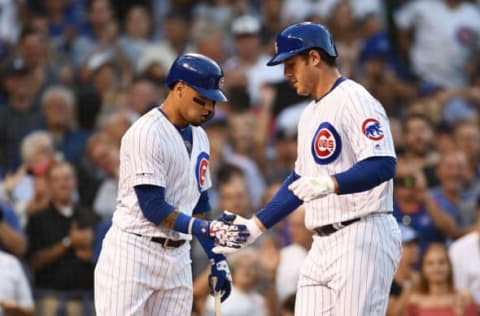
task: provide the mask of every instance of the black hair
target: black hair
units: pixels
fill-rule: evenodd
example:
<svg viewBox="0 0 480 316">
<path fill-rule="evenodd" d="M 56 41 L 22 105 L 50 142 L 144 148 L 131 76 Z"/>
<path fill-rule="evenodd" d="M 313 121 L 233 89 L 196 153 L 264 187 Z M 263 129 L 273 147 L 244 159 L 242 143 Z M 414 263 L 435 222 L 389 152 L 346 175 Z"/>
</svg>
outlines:
<svg viewBox="0 0 480 316">
<path fill-rule="evenodd" d="M 311 48 L 313 49 L 308 49 L 304 51 L 299 54 L 301 56 L 305 59 L 307 59 L 309 55 L 310 50 L 314 50 L 318 52 L 322 61 L 326 64 L 331 67 L 335 67 L 337 66 L 336 57 L 328 55 L 323 49 L 317 48 Z"/>
</svg>

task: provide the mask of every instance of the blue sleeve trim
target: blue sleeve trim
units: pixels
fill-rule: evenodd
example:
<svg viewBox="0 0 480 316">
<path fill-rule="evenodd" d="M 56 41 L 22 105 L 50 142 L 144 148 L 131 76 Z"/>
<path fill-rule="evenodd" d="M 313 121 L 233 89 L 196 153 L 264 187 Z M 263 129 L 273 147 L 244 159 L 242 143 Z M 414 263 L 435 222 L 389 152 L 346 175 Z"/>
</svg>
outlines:
<svg viewBox="0 0 480 316">
<path fill-rule="evenodd" d="M 211 210 L 211 206 L 209 200 L 208 192 L 206 191 L 202 191 L 199 199 L 194 209 L 193 210 L 193 214 L 199 214 L 207 212 Z"/>
<path fill-rule="evenodd" d="M 303 204 L 303 201 L 294 195 L 288 188 L 289 185 L 300 177 L 299 175 L 292 171 L 292 172 L 285 180 L 282 185 L 274 196 L 261 210 L 257 212 L 256 216 L 262 223 L 267 229 L 271 227 L 280 221 L 289 214 Z"/>
<path fill-rule="evenodd" d="M 196 237 L 207 255 L 208 258 L 211 259 L 215 260 L 215 262 L 218 262 L 226 259 L 224 255 L 220 254 L 217 254 L 212 251 L 212 249 L 215 245 L 215 241 L 212 239 L 206 238 L 199 236 Z"/>
<path fill-rule="evenodd" d="M 134 188 L 139 204 L 141 210 L 145 218 L 157 225 L 159 225 L 175 208 L 164 200 L 164 188 L 159 186 L 151 185 L 138 185 L 134 187 Z"/>
<path fill-rule="evenodd" d="M 352 168 L 338 174 L 334 175 L 337 181 L 339 188 L 339 194 L 348 194 L 361 192 L 369 190 L 390 179 L 395 175 L 396 163 L 396 159 L 393 157 L 386 157 L 372 157 L 361 161 L 352 166 Z"/>
</svg>

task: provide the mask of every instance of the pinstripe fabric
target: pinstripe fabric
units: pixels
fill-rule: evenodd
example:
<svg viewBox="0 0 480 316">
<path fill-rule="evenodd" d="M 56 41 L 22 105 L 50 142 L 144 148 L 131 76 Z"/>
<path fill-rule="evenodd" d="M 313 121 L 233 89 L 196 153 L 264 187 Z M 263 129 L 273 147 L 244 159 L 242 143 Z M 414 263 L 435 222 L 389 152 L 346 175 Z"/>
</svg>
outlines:
<svg viewBox="0 0 480 316">
<path fill-rule="evenodd" d="M 176 239 L 191 239 L 191 236 L 175 232 L 165 228 L 156 226 L 145 218 L 140 210 L 133 186 L 140 184 L 151 184 L 165 187 L 165 201 L 187 214 L 190 215 L 200 196 L 195 171 L 197 164 L 197 157 L 203 152 L 209 154 L 209 145 L 207 135 L 201 127 L 192 127 L 192 133 L 193 143 L 191 157 L 187 153 L 182 137 L 176 129 L 158 109 L 153 109 L 136 121 L 123 137 L 120 154 L 120 168 L 117 207 L 112 220 L 123 230 L 146 236 L 161 236 Z M 211 187 L 211 182 L 208 170 L 202 192 Z"/>
<path fill-rule="evenodd" d="M 113 218 L 113 224 L 103 241 L 102 250 L 95 271 L 95 308 L 98 316 L 161 315 L 190 315 L 193 301 L 190 250 L 189 242 L 176 249 L 166 249 L 158 243 L 152 242 L 148 236 L 159 236 L 174 239 L 183 239 L 190 240 L 191 236 L 173 231 L 162 226 L 157 226 L 146 219 L 141 212 L 133 186 L 141 184 L 151 184 L 165 187 L 165 201 L 190 216 L 200 196 L 200 192 L 208 189 L 211 185 L 208 167 L 209 143 L 205 132 L 199 127 L 192 127 L 192 150 L 189 156 L 179 132 L 158 109 L 153 109 L 135 122 L 122 138 L 120 153 L 120 167 L 117 205 Z"/>
<path fill-rule="evenodd" d="M 390 156 L 395 157 L 394 147 L 387 116 L 382 106 L 361 86 L 355 82 L 347 79 L 341 83 L 333 90 L 317 102 L 313 102 L 306 107 L 300 119 L 298 127 L 298 145 L 297 160 L 295 166 L 296 173 L 302 176 L 312 176 L 329 175 L 345 171 L 359 161 L 374 156 Z M 333 194 L 321 199 L 314 200 L 305 204 L 306 212 L 306 217 L 305 221 L 307 228 L 312 229 L 316 227 L 339 222 L 377 212 L 393 211 L 393 182 L 390 180 L 366 192 L 344 195 L 337 195 Z M 335 150 L 340 150 L 338 157 L 331 162 L 320 164 L 316 161 L 312 151 L 312 142 L 320 125 L 325 122 L 329 123 L 337 132 L 341 141 L 341 146 L 336 141 Z M 381 140 L 373 140 L 368 138 L 362 129 L 363 122 L 372 118 L 378 120 L 384 136 Z"/>
<path fill-rule="evenodd" d="M 189 254 L 190 247 L 188 243 L 176 249 L 164 249 L 160 244 L 152 242 L 147 237 L 141 237 L 122 231 L 115 225 L 108 232 L 103 243 L 103 249 L 100 255 L 95 271 L 95 305 L 97 316 L 103 316 L 177 315 L 181 316 L 190 315 L 193 300 L 191 268 Z"/>
<path fill-rule="evenodd" d="M 370 316 L 385 315 L 387 306 L 389 289 L 401 255 L 400 233 L 396 222 L 392 215 L 380 214 L 374 214 L 344 228 L 329 236 L 323 237 L 315 236 L 311 249 L 302 267 L 298 285 L 295 312 L 296 316 L 326 315 L 345 316 L 355 315 Z"/>
<path fill-rule="evenodd" d="M 391 179 L 366 192 L 343 195 L 332 194 L 305 204 L 305 225 L 310 229 L 361 217 L 361 220 L 345 227 L 326 237 L 315 236 L 313 245 L 303 265 L 298 285 L 295 312 L 296 316 L 325 315 L 345 316 L 352 315 L 368 316 L 385 315 L 390 285 L 400 257 L 401 248 L 399 230 L 393 217 L 385 213 L 393 211 L 393 183 Z M 347 79 L 342 82 L 320 100 L 311 102 L 303 112 L 298 125 L 298 148 L 295 172 L 301 176 L 317 177 L 323 175 L 330 175 L 347 170 L 360 161 L 373 156 L 395 156 L 394 146 L 387 116 L 381 104 L 369 94 L 367 90 L 354 81 Z"/>
</svg>

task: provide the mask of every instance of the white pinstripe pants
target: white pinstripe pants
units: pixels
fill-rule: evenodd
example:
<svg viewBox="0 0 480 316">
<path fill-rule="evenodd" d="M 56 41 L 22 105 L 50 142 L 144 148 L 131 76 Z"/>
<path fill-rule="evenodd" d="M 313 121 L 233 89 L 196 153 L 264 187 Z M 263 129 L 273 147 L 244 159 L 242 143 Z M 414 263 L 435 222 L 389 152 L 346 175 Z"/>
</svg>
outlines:
<svg viewBox="0 0 480 316">
<path fill-rule="evenodd" d="M 100 256 L 95 269 L 95 307 L 97 316 L 132 316 L 155 315 L 190 316 L 193 299 L 190 251 L 190 246 L 188 242 L 176 249 L 165 249 L 158 243 L 153 242 L 145 237 L 141 237 L 122 231 L 113 225 L 104 239 Z"/>
<path fill-rule="evenodd" d="M 295 311 L 296 316 L 324 315 L 347 316 L 353 315 L 372 316 L 385 316 L 390 286 L 401 255 L 401 242 L 399 228 L 393 216 L 385 214 L 379 214 L 366 217 L 326 237 L 315 236 L 311 249 L 302 267 L 298 284 Z"/>
</svg>

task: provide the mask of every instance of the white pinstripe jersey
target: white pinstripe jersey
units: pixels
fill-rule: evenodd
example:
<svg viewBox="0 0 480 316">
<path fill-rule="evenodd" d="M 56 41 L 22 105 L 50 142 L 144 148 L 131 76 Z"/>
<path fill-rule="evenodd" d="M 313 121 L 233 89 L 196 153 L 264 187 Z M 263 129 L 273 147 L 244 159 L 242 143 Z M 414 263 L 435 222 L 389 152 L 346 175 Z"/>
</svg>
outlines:
<svg viewBox="0 0 480 316">
<path fill-rule="evenodd" d="M 192 149 L 190 157 L 187 151 L 182 137 L 176 128 L 159 109 L 155 108 L 150 111 L 137 120 L 129 129 L 122 138 L 120 153 L 120 168 L 117 204 L 113 217 L 113 223 L 125 231 L 146 236 L 160 236 L 175 239 L 191 239 L 191 236 L 173 231 L 162 226 L 157 226 L 144 217 L 140 208 L 134 189 L 134 185 L 147 184 L 165 187 L 165 201 L 185 214 L 192 215 L 193 209 L 197 203 L 201 192 L 206 190 L 211 186 L 211 182 L 208 165 L 209 161 L 209 143 L 205 131 L 200 127 L 192 127 Z"/>
<path fill-rule="evenodd" d="M 295 172 L 301 176 L 311 176 L 332 175 L 347 170 L 360 161 L 373 156 L 390 156 L 395 157 L 394 147 L 387 116 L 381 104 L 361 85 L 349 79 L 346 79 L 318 101 L 312 101 L 305 109 L 301 116 L 298 126 L 298 145 L 297 160 L 295 164 Z M 305 221 L 307 228 L 311 229 L 325 225 L 339 222 L 377 212 L 393 211 L 393 184 L 391 179 L 368 191 L 358 193 L 341 195 L 334 194 L 305 203 L 306 213 Z"/>
</svg>

